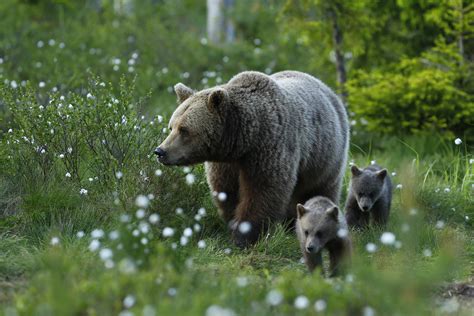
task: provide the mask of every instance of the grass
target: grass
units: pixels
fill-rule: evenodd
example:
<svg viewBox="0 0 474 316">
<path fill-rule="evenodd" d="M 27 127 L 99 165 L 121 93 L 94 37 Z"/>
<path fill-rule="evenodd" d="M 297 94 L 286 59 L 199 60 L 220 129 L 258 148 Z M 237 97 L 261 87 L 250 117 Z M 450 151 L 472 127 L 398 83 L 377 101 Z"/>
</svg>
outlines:
<svg viewBox="0 0 474 316">
<path fill-rule="evenodd" d="M 46 186 L 32 185 L 33 189 L 15 195 L 8 181 L 2 181 L 3 205 L 15 205 L 1 218 L 2 236 L 0 240 L 0 301 L 4 314 L 36 315 L 97 314 L 192 315 L 253 314 L 260 315 L 315 314 L 315 301 L 322 312 L 329 314 L 393 314 L 416 315 L 431 314 L 438 309 L 437 292 L 443 284 L 470 278 L 474 259 L 473 234 L 474 205 L 472 197 L 472 180 L 473 168 L 468 151 L 437 141 L 431 146 L 417 146 L 418 139 L 410 138 L 406 140 L 386 139 L 382 146 L 361 154 L 359 149 L 352 149 L 352 159 L 362 167 L 373 159 L 397 173 L 392 179 L 395 185 L 402 183 L 402 189 L 395 189 L 390 223 L 386 230 L 393 232 L 400 243 L 396 246 L 384 245 L 380 242 L 381 229 L 352 232 L 354 247 L 354 263 L 348 276 L 332 279 L 325 278 L 318 273 L 311 275 L 300 261 L 301 254 L 293 231 L 277 226 L 255 246 L 246 250 L 236 249 L 230 241 L 228 231 L 217 215 L 206 186 L 202 166 L 190 170 L 164 169 L 166 175 L 158 177 L 155 196 L 145 214 L 158 213 L 161 220 L 135 238 L 133 230 L 142 230 L 144 221 L 136 218 L 135 194 L 122 194 L 116 204 L 111 194 L 80 196 L 75 187 L 52 181 Z M 89 250 L 93 229 L 102 229 L 106 236 L 97 238 L 102 245 L 95 251 Z M 199 224 L 184 246 L 179 243 L 184 229 Z M 196 175 L 196 181 L 190 186 L 183 181 L 187 171 Z M 165 227 L 173 228 L 176 234 L 167 238 L 161 236 Z M 113 257 L 109 261 L 99 249 L 112 249 Z M 206 216 L 194 219 L 200 207 L 206 207 Z M 367 243 L 374 243 L 378 249 L 373 253 L 366 250 Z M 119 231 L 119 239 L 108 238 L 110 231 Z M 129 214 L 132 219 L 123 223 L 122 214 Z M 86 236 L 80 239 L 76 236 L 77 231 L 84 231 Z M 51 245 L 52 237 L 59 237 L 59 244 Z M 299 309 L 294 305 L 297 298 L 304 308 Z M 184 209 L 182 214 L 175 213 L 178 206 Z M 307 297 L 309 306 L 305 307 L 305 300 L 301 296 Z M 461 309 L 457 312 L 469 314 Z"/>
</svg>

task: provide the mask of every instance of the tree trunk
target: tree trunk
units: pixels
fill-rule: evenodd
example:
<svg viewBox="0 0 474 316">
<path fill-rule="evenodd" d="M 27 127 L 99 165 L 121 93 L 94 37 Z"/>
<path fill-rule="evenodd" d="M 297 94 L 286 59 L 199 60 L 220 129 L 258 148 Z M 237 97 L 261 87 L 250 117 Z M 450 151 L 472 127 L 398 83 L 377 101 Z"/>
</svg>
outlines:
<svg viewBox="0 0 474 316">
<path fill-rule="evenodd" d="M 218 43 L 221 42 L 225 23 L 224 12 L 224 0 L 207 0 L 207 34 L 208 40 L 214 43 Z"/>
<path fill-rule="evenodd" d="M 336 65 L 337 78 L 337 82 L 339 86 L 341 96 L 345 104 L 347 96 L 347 92 L 345 88 L 345 84 L 347 79 L 346 76 L 346 71 L 344 55 L 342 49 L 343 35 L 338 23 L 337 16 L 337 12 L 331 12 L 332 28 L 332 37 L 335 55 Z"/>
<path fill-rule="evenodd" d="M 234 41 L 235 39 L 235 25 L 233 19 L 231 15 L 235 2 L 235 0 L 225 0 L 225 16 L 226 36 L 226 42 L 230 43 Z"/>
</svg>

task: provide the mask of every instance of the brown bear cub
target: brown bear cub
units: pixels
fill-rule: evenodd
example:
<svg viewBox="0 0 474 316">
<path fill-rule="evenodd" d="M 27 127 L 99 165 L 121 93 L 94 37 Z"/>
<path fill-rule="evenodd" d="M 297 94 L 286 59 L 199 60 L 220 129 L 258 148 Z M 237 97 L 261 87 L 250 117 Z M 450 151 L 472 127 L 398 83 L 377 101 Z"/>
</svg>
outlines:
<svg viewBox="0 0 474 316">
<path fill-rule="evenodd" d="M 329 252 L 330 264 L 330 277 L 335 276 L 341 273 L 347 266 L 350 260 L 352 249 L 351 242 L 346 221 L 342 213 L 337 206 L 329 199 L 322 196 L 318 196 L 309 200 L 303 205 L 297 203 L 297 212 L 296 231 L 307 267 L 311 272 L 318 267 L 322 267 L 322 250 L 325 249 Z"/>
<path fill-rule="evenodd" d="M 371 216 L 373 224 L 384 227 L 387 224 L 389 217 L 392 195 L 392 186 L 390 178 L 388 174 L 387 169 L 383 169 L 379 166 L 374 164 L 363 169 L 363 170 L 354 165 L 351 168 L 352 177 L 350 189 L 345 208 L 346 218 L 349 227 L 361 228 L 368 227 L 370 220 Z"/>
</svg>

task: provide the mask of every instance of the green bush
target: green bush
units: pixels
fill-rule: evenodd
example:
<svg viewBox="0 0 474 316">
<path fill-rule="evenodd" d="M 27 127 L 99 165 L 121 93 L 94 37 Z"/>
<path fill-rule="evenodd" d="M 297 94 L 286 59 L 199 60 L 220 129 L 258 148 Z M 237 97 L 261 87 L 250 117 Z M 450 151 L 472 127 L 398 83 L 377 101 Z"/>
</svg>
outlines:
<svg viewBox="0 0 474 316">
<path fill-rule="evenodd" d="M 354 112 L 356 121 L 362 125 L 364 130 L 396 135 L 444 132 L 444 136 L 449 138 L 466 135 L 473 135 L 474 127 L 474 98 L 460 82 L 466 70 L 455 63 L 445 64 L 437 63 L 431 54 L 426 54 L 420 58 L 404 59 L 390 70 L 376 70 L 372 72 L 357 71 L 352 77 L 347 86 L 349 93 L 348 101 L 350 110 Z"/>
</svg>

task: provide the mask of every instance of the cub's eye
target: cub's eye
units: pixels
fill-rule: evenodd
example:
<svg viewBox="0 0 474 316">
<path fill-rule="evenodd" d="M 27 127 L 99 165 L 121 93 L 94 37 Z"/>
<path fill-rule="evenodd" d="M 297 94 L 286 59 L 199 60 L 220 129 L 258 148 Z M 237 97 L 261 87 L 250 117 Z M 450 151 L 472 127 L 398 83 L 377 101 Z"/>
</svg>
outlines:
<svg viewBox="0 0 474 316">
<path fill-rule="evenodd" d="M 179 130 L 180 134 L 185 135 L 189 135 L 189 130 L 185 127 L 180 127 Z"/>
<path fill-rule="evenodd" d="M 304 232 L 305 236 L 308 236 L 309 234 L 308 230 L 305 230 Z"/>
<path fill-rule="evenodd" d="M 316 232 L 315 236 L 316 234 L 316 237 L 321 238 L 322 237 L 322 233 L 323 232 L 320 231 Z"/>
</svg>

